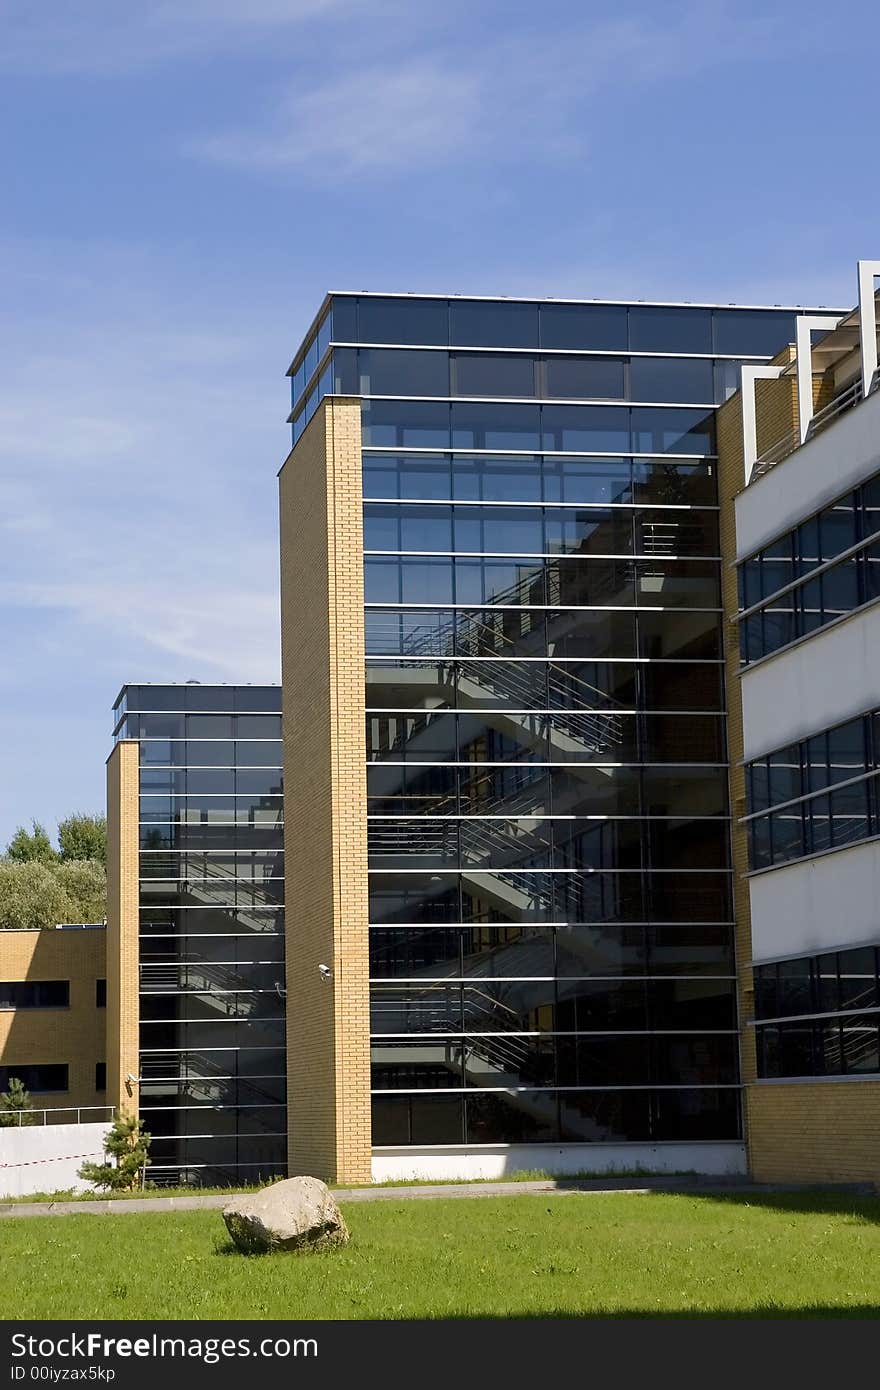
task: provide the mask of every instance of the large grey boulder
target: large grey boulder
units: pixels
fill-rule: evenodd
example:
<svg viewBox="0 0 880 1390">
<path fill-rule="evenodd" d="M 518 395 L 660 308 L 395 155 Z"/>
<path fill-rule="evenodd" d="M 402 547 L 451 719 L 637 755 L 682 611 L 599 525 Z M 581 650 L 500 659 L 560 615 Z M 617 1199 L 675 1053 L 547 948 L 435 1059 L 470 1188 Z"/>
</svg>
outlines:
<svg viewBox="0 0 880 1390">
<path fill-rule="evenodd" d="M 347 1244 L 349 1233 L 342 1215 L 326 1184 L 314 1177 L 300 1176 L 277 1182 L 256 1193 L 235 1198 L 223 1210 L 224 1222 L 235 1245 L 246 1253 L 258 1253 L 272 1250 L 319 1251 Z"/>
</svg>

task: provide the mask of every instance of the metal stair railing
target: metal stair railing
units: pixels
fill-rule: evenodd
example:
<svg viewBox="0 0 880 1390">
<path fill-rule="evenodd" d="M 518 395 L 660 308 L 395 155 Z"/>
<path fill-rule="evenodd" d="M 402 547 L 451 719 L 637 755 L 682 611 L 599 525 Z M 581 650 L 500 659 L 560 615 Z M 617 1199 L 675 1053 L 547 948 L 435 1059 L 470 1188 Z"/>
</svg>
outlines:
<svg viewBox="0 0 880 1390">
<path fill-rule="evenodd" d="M 465 870 L 482 866 L 503 869 L 510 867 L 545 869 L 548 865 L 522 863 L 525 859 L 546 849 L 546 843 L 530 833 L 527 827 L 519 827 L 513 834 L 489 820 L 465 819 L 432 822 L 428 817 L 402 821 L 370 821 L 368 827 L 368 848 L 371 855 L 391 856 L 428 855 L 449 862 L 451 868 Z"/>
<path fill-rule="evenodd" d="M 216 1098 L 216 1094 L 208 1094 L 209 1088 L 217 1088 L 219 1083 L 230 1083 L 238 1086 L 239 1095 L 246 1094 L 256 1098 L 256 1102 L 276 1106 L 284 1104 L 275 1095 L 264 1090 L 249 1078 L 231 1075 L 202 1054 L 184 1052 L 165 1054 L 161 1057 L 152 1057 L 148 1054 L 142 1054 L 140 1059 L 141 1083 L 173 1082 L 202 1089 L 208 1099 Z"/>
<path fill-rule="evenodd" d="M 204 866 L 205 875 L 203 879 L 182 878 L 177 881 L 186 883 L 186 892 L 196 898 L 200 898 L 205 906 L 230 907 L 234 905 L 219 900 L 211 888 L 222 889 L 225 883 L 238 881 L 234 871 L 218 864 L 207 856 Z M 264 918 L 249 914 L 247 905 L 234 904 L 239 919 L 247 924 L 256 932 L 267 930 Z M 266 901 L 265 907 L 279 907 L 280 903 Z M 271 881 L 273 875 L 267 875 L 263 881 Z M 256 885 L 262 881 L 256 878 L 251 881 Z M 214 879 L 209 888 L 204 885 Z M 275 855 L 276 861 L 281 855 Z"/>
</svg>

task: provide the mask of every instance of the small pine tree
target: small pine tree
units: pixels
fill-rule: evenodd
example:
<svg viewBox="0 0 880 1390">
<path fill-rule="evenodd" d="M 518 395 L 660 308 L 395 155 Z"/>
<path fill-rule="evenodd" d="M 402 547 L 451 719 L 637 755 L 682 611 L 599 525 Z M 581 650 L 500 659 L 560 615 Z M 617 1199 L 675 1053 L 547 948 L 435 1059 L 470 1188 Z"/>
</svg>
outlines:
<svg viewBox="0 0 880 1390">
<path fill-rule="evenodd" d="M 34 1124 L 36 1118 L 31 1112 L 31 1103 L 29 1093 L 20 1079 L 14 1076 L 9 1079 L 8 1090 L 0 1096 L 0 1127 L 7 1127 Z"/>
<path fill-rule="evenodd" d="M 102 1189 L 132 1191 L 138 1189 L 141 1172 L 149 1162 L 148 1151 L 152 1136 L 144 1131 L 140 1119 L 121 1111 L 105 1137 L 103 1147 L 108 1160 L 103 1163 L 86 1162 L 79 1168 L 79 1177 Z"/>
</svg>

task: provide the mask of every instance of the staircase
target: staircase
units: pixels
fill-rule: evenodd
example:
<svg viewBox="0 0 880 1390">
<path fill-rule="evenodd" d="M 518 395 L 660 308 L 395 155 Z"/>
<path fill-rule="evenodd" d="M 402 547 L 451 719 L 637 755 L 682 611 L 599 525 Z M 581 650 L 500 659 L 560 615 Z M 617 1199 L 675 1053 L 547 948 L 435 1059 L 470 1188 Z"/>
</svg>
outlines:
<svg viewBox="0 0 880 1390">
<path fill-rule="evenodd" d="M 203 1053 L 163 1051 L 142 1053 L 140 1060 L 141 1077 L 140 1094 L 142 1103 L 166 1094 L 168 1082 L 178 1087 L 184 1085 L 189 1094 L 213 1107 L 230 1108 L 229 1096 L 230 1085 L 238 1087 L 238 1101 L 232 1105 L 275 1106 L 282 1104 L 275 1093 L 266 1091 L 254 1081 L 238 1076 L 232 1076 Z"/>
</svg>

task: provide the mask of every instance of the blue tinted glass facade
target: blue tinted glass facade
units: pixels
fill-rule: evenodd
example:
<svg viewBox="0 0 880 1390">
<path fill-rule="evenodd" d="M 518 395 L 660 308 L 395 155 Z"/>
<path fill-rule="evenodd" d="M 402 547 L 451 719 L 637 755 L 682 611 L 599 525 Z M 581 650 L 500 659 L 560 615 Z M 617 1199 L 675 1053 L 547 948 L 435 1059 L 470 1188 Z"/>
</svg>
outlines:
<svg viewBox="0 0 880 1390">
<path fill-rule="evenodd" d="M 294 443 L 325 393 L 362 397 L 373 1145 L 394 1146 L 737 1140 L 740 1123 L 724 704 L 714 407 L 737 388 L 740 362 L 766 360 L 794 336 L 792 313 L 669 306 L 334 296 L 292 369 Z"/>
<path fill-rule="evenodd" d="M 280 687 L 188 685 L 128 685 L 114 708 L 115 737 L 139 741 L 140 1059 L 140 1113 L 151 1136 L 151 1181 L 222 1186 L 286 1174 L 286 1098 L 283 907 L 284 901 L 282 751 Z"/>
<path fill-rule="evenodd" d="M 290 367 L 294 443 L 325 394 L 424 398 L 545 399 L 564 401 L 628 401 L 642 404 L 696 404 L 708 410 L 737 390 L 740 362 L 766 360 L 794 337 L 794 315 L 792 311 L 680 306 L 563 303 L 334 295 Z M 632 430 L 622 450 L 653 451 L 655 443 L 642 447 L 650 423 L 631 422 L 627 412 L 620 412 L 619 430 Z"/>
</svg>

